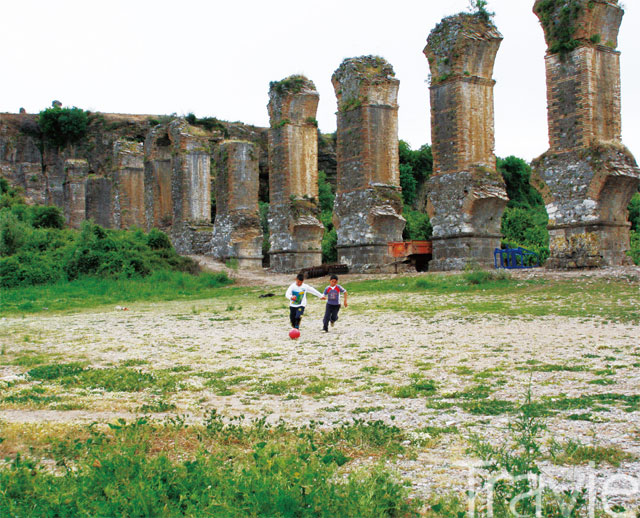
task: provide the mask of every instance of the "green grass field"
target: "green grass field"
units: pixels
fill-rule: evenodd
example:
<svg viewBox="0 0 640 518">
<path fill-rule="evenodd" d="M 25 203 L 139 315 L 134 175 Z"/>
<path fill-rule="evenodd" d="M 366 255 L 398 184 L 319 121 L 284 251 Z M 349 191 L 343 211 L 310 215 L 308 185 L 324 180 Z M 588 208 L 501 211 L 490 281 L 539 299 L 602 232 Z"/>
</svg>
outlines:
<svg viewBox="0 0 640 518">
<path fill-rule="evenodd" d="M 603 470 L 635 471 L 639 465 L 640 394 L 634 382 L 639 365 L 640 287 L 636 279 L 592 277 L 526 279 L 490 272 L 468 272 L 456 275 L 391 276 L 345 281 L 350 303 L 329 335 L 319 333 L 322 304 L 311 298 L 299 342 L 287 339 L 287 306 L 279 286 L 237 287 L 223 274 L 160 273 L 143 280 L 109 281 L 87 278 L 59 285 L 3 290 L 0 311 L 0 463 L 0 516 L 23 517 L 201 517 L 464 517 L 466 472 L 455 464 L 483 460 L 493 469 L 516 476 L 543 466 Z M 587 516 L 588 506 L 578 494 L 548 491 L 542 496 L 543 516 Z M 495 516 L 511 516 L 509 501 L 533 488 L 509 482 L 494 489 Z M 525 497 L 516 507 L 523 516 L 533 511 L 534 499 Z M 478 516 L 489 518 L 485 491 L 476 503 Z M 311 280 L 319 288 L 327 279 Z M 595 515 L 604 515 L 599 502 Z"/>
</svg>

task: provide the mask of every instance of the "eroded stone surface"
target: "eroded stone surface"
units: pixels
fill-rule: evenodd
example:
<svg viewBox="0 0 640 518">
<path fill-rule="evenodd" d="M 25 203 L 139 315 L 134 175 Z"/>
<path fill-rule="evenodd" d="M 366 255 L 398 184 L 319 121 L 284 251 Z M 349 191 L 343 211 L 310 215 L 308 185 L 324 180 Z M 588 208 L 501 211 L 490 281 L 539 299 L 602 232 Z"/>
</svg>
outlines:
<svg viewBox="0 0 640 518">
<path fill-rule="evenodd" d="M 606 0 L 584 1 L 580 2 L 574 36 L 577 47 L 573 50 L 559 53 L 548 50 L 545 59 L 546 66 L 550 149 L 533 163 L 532 184 L 542 192 L 549 215 L 550 255 L 547 265 L 554 268 L 575 268 L 623 265 L 630 261 L 626 254 L 629 247 L 629 226 L 626 208 L 640 181 L 640 172 L 632 155 L 622 144 L 621 137 L 619 52 L 615 49 L 623 12 L 618 3 Z M 543 22 L 547 44 L 552 48 L 553 36 Z M 534 11 L 540 18 L 539 1 L 534 4 Z"/>
<path fill-rule="evenodd" d="M 399 178 L 397 100 L 399 84 L 391 65 L 382 58 L 370 56 L 346 59 L 334 73 L 332 79 L 338 102 L 337 141 L 337 185 L 333 221 L 337 234 L 338 261 L 349 265 L 351 271 L 367 271 L 380 268 L 392 261 L 388 253 L 387 242 L 401 240 L 405 222 L 401 215 L 402 207 Z"/>
<path fill-rule="evenodd" d="M 496 171 L 494 149 L 493 66 L 502 37 L 494 25 L 480 15 L 459 14 L 444 19 L 430 34 L 424 52 L 429 62 L 431 73 L 430 91 L 433 164 L 435 172 L 429 180 L 428 210 L 433 228 L 433 259 L 429 265 L 429 270 L 447 270 L 462 269 L 468 264 L 493 265 L 493 250 L 500 245 L 500 224 L 502 213 L 508 200 L 503 179 Z"/>
<path fill-rule="evenodd" d="M 240 267 L 257 268 L 262 267 L 262 234 L 258 204 L 259 172 L 257 151 L 252 143 L 244 141 L 227 141 L 220 144 L 214 156 L 214 161 L 216 180 L 216 213 L 211 250 L 213 256 L 224 261 L 231 259 L 237 260 Z"/>
<path fill-rule="evenodd" d="M 296 270 L 321 264 L 321 243 L 324 227 L 318 218 L 319 212 L 317 203 L 318 191 L 318 140 L 316 114 L 319 97 L 313 82 L 302 76 L 291 76 L 279 82 L 271 82 L 268 107 L 271 127 L 269 131 L 269 181 L 270 197 L 269 218 L 270 240 L 270 265 L 273 270 L 283 272 Z"/>
</svg>

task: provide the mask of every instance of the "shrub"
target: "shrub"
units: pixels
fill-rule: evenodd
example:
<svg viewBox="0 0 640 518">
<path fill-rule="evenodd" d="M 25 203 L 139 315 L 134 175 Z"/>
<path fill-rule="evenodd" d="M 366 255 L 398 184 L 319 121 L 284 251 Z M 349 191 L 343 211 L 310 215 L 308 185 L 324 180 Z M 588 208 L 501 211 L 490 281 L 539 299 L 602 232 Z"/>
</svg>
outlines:
<svg viewBox="0 0 640 518">
<path fill-rule="evenodd" d="M 631 224 L 631 230 L 636 231 L 636 232 L 640 231 L 640 192 L 637 192 L 632 198 L 628 206 L 629 216 L 629 220 Z"/>
<path fill-rule="evenodd" d="M 65 219 L 60 208 L 53 206 L 33 206 L 31 209 L 31 218 L 33 227 L 38 228 L 53 228 L 62 229 L 65 223 Z"/>
<path fill-rule="evenodd" d="M 524 207 L 507 207 L 502 215 L 501 230 L 503 237 L 502 243 L 504 247 L 509 248 L 523 247 L 537 253 L 543 263 L 549 256 L 549 235 L 547 229 L 548 216 L 544 207 L 530 208 Z"/>
<path fill-rule="evenodd" d="M 88 113 L 81 109 L 75 107 L 69 108 L 64 108 L 57 106 L 40 111 L 39 118 L 39 125 L 45 138 L 57 147 L 63 147 L 68 144 L 76 142 L 86 135 L 88 123 Z"/>
<path fill-rule="evenodd" d="M 27 240 L 29 231 L 28 226 L 21 222 L 14 213 L 4 208 L 0 213 L 0 256 L 9 256 L 15 254 L 18 250 Z"/>
<path fill-rule="evenodd" d="M 405 206 L 412 206 L 418 201 L 417 195 L 421 187 L 431 174 L 433 169 L 433 160 L 431 148 L 428 144 L 423 145 L 417 150 L 413 151 L 407 142 L 400 140 L 398 149 L 399 153 L 400 173 L 400 182 L 402 190 L 403 199 Z"/>
<path fill-rule="evenodd" d="M 432 234 L 432 226 L 429 217 L 426 213 L 419 211 L 406 208 L 403 213 L 406 223 L 403 233 L 403 239 L 408 240 L 427 240 L 431 238 Z"/>
<path fill-rule="evenodd" d="M 172 245 L 167 235 L 163 232 L 153 227 L 149 233 L 146 240 L 149 247 L 153 250 L 168 250 L 172 249 Z"/>
<path fill-rule="evenodd" d="M 540 194 L 530 183 L 531 169 L 529 165 L 523 160 L 514 156 L 510 156 L 504 159 L 496 158 L 496 164 L 497 170 L 501 173 L 506 185 L 507 194 L 509 198 L 509 207 L 531 207 L 544 206 L 543 200 Z"/>
<path fill-rule="evenodd" d="M 334 263 L 338 260 L 337 253 L 337 233 L 333 225 L 332 217 L 333 213 L 334 195 L 332 186 L 328 181 L 324 171 L 319 171 L 318 178 L 318 191 L 319 205 L 321 212 L 320 219 L 324 226 L 325 230 L 322 240 L 321 246 L 322 250 L 322 263 Z"/>
<path fill-rule="evenodd" d="M 636 265 L 640 265 L 640 231 L 630 231 L 630 249 L 628 254 Z"/>
<path fill-rule="evenodd" d="M 270 249 L 270 234 L 269 230 L 268 219 L 269 203 L 260 201 L 259 204 L 260 219 L 263 235 L 262 252 L 263 256 L 267 255 Z"/>
</svg>

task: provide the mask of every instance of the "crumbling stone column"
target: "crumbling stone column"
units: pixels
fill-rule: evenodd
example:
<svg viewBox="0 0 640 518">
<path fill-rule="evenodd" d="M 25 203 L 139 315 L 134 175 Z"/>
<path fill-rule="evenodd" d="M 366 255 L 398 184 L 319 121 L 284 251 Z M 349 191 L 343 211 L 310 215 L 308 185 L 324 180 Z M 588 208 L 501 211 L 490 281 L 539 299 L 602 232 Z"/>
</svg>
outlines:
<svg viewBox="0 0 640 518">
<path fill-rule="evenodd" d="M 550 257 L 545 266 L 552 268 L 572 268 L 622 265 L 630 261 L 626 254 L 629 247 L 629 227 L 627 207 L 640 181 L 640 172 L 634 158 L 621 140 L 620 93 L 620 53 L 616 49 L 619 29 L 624 12 L 616 0 L 558 0 L 552 3 L 537 0 L 532 8 L 541 22 L 548 48 L 545 56 L 550 149 L 532 163 L 532 184 L 542 193 L 549 216 Z"/>
<path fill-rule="evenodd" d="M 270 265 L 273 270 L 282 272 L 295 271 L 302 268 L 320 265 L 322 261 L 321 242 L 324 228 L 318 217 L 317 123 L 315 119 L 319 97 L 313 82 L 302 76 L 292 76 L 270 84 L 268 109 L 270 118 L 269 143 L 269 175 L 270 205 L 269 209 L 270 251 Z"/>
<path fill-rule="evenodd" d="M 65 178 L 64 187 L 64 208 L 65 218 L 68 225 L 73 228 L 79 228 L 86 217 L 86 184 L 89 168 L 87 160 L 83 159 L 67 159 L 64 163 Z"/>
<path fill-rule="evenodd" d="M 500 247 L 501 216 L 508 200 L 503 178 L 496 170 L 494 151 L 493 65 L 502 37 L 490 20 L 480 14 L 461 13 L 444 19 L 430 32 L 424 52 L 429 62 L 431 74 L 430 96 L 433 163 L 434 172 L 428 183 L 428 210 L 433 228 L 433 258 L 428 269 L 438 271 L 463 269 L 468 264 L 493 266 L 493 250 Z"/>
<path fill-rule="evenodd" d="M 211 249 L 214 257 L 223 260 L 236 259 L 240 268 L 262 268 L 262 242 L 263 236 L 260 221 L 258 202 L 259 176 L 258 151 L 252 143 L 245 141 L 226 141 L 219 145 L 214 155 L 214 163 L 216 178 L 216 211 Z"/>
<path fill-rule="evenodd" d="M 97 224 L 103 227 L 110 228 L 114 227 L 113 210 L 114 189 L 112 179 L 104 176 L 89 174 L 86 183 L 86 219 L 91 219 Z"/>
<path fill-rule="evenodd" d="M 45 148 L 43 155 L 43 170 L 46 181 L 46 203 L 49 205 L 54 205 L 64 210 L 65 158 L 55 149 Z"/>
<path fill-rule="evenodd" d="M 117 228 L 128 228 L 135 226 L 146 229 L 145 201 L 144 164 L 144 155 L 143 144 L 126 140 L 119 140 L 114 143 L 114 159 L 115 169 L 113 174 L 117 192 L 114 202 L 114 220 Z"/>
<path fill-rule="evenodd" d="M 405 222 L 401 215 L 402 205 L 399 177 L 397 98 L 399 83 L 390 64 L 380 57 L 364 56 L 345 59 L 331 77 L 337 98 L 337 184 L 333 220 L 337 233 L 338 262 L 348 264 L 351 271 L 368 271 L 379 269 L 394 259 L 388 254 L 388 242 L 401 240 Z"/>
<path fill-rule="evenodd" d="M 172 243 L 178 253 L 189 254 L 206 253 L 210 252 L 212 230 L 210 208 L 211 203 L 210 194 L 210 143 L 206 135 L 200 135 L 182 119 L 176 119 L 169 124 L 169 137 L 172 143 L 172 179 L 173 221 L 171 232 Z"/>
<path fill-rule="evenodd" d="M 169 230 L 173 221 L 173 203 L 171 187 L 172 183 L 172 144 L 168 134 L 168 129 L 166 125 L 158 125 L 151 130 L 145 141 L 144 147 L 145 161 L 145 180 L 145 212 L 148 229 L 157 228 L 165 231 Z"/>
</svg>

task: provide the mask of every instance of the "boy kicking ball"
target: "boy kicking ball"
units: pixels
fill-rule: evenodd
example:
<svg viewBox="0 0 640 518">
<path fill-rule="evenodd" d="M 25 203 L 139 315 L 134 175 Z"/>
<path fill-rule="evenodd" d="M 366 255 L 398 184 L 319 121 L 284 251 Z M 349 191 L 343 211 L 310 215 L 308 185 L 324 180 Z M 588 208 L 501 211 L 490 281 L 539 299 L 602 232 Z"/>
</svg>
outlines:
<svg viewBox="0 0 640 518">
<path fill-rule="evenodd" d="M 304 278 L 303 274 L 298 274 L 294 283 L 291 284 L 287 290 L 285 296 L 290 302 L 289 308 L 290 310 L 290 321 L 293 329 L 299 329 L 302 316 L 306 306 L 306 294 L 308 292 L 323 300 L 327 298 L 311 286 L 304 283 Z"/>
<path fill-rule="evenodd" d="M 329 286 L 326 287 L 324 291 L 324 295 L 327 299 L 326 309 L 323 321 L 323 331 L 328 333 L 328 327 L 329 323 L 333 327 L 338 318 L 338 313 L 340 309 L 340 295 L 343 294 L 344 298 L 344 307 L 348 307 L 347 300 L 347 291 L 337 283 L 338 279 L 337 275 L 331 275 Z"/>
</svg>

